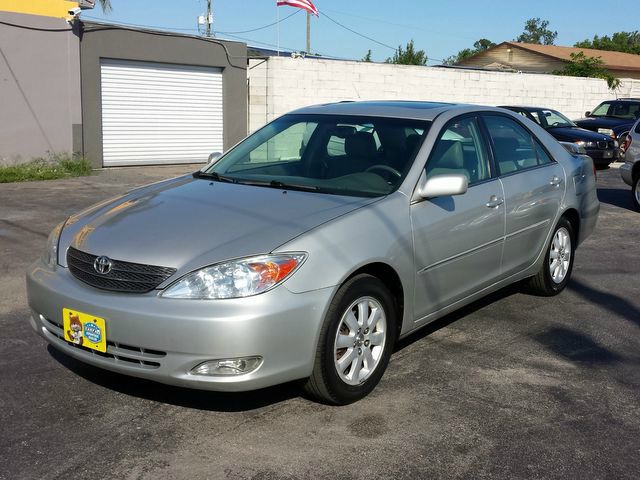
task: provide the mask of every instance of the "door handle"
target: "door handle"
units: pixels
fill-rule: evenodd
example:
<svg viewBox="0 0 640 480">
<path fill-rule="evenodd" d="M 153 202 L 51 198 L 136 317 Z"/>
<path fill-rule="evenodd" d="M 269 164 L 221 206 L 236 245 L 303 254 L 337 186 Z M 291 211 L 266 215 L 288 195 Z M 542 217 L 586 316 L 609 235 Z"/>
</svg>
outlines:
<svg viewBox="0 0 640 480">
<path fill-rule="evenodd" d="M 562 181 L 559 177 L 555 176 L 550 180 L 549 184 L 553 186 L 559 186 L 562 182 Z"/>
<path fill-rule="evenodd" d="M 486 205 L 489 208 L 497 208 L 504 203 L 504 199 L 495 195 L 492 195 Z"/>
</svg>

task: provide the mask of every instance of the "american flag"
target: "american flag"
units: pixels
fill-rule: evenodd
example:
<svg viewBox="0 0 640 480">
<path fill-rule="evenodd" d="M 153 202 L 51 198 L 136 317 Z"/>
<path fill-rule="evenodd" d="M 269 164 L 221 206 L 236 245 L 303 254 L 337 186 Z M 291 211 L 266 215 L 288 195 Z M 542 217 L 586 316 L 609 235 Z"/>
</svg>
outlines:
<svg viewBox="0 0 640 480">
<path fill-rule="evenodd" d="M 277 6 L 282 6 L 286 5 L 303 9 L 317 16 L 319 16 L 318 10 L 313 3 L 309 0 L 277 0 Z"/>
</svg>

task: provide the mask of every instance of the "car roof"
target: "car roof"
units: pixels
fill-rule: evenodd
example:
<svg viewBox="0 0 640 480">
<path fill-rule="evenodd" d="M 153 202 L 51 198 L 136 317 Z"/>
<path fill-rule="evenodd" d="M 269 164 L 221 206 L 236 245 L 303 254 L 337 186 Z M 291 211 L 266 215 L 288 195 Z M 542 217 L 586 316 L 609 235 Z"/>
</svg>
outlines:
<svg viewBox="0 0 640 480">
<path fill-rule="evenodd" d="M 316 114 L 339 115 L 374 116 L 425 120 L 431 121 L 443 112 L 458 108 L 462 113 L 466 110 L 470 111 L 479 110 L 495 110 L 495 107 L 487 107 L 474 105 L 419 101 L 345 101 L 342 102 L 314 105 L 295 110 L 288 113 L 295 114 Z"/>
<path fill-rule="evenodd" d="M 630 103 L 640 103 L 640 98 L 617 98 L 619 99 L 606 100 L 601 102 L 601 104 L 604 103 L 613 103 L 620 102 L 625 103 L 629 102 Z"/>
<path fill-rule="evenodd" d="M 499 106 L 499 108 L 513 109 L 519 109 L 529 111 L 543 110 L 558 111 L 554 109 L 547 107 L 526 106 L 518 105 L 512 105 L 506 106 Z"/>
</svg>

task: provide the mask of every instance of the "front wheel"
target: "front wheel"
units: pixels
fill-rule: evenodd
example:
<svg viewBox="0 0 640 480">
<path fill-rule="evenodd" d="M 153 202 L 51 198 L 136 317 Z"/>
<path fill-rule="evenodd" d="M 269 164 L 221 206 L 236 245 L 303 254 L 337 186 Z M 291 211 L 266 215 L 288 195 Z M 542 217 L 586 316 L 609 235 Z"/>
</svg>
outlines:
<svg viewBox="0 0 640 480">
<path fill-rule="evenodd" d="M 337 292 L 328 310 L 320 335 L 313 372 L 305 386 L 305 390 L 318 400 L 331 404 L 342 405 L 354 402 L 364 397 L 374 389 L 386 369 L 395 341 L 396 322 L 395 303 L 387 288 L 378 278 L 363 273 L 348 280 Z"/>
<path fill-rule="evenodd" d="M 545 296 L 552 296 L 558 294 L 566 287 L 571 275 L 574 261 L 575 247 L 575 236 L 573 227 L 569 221 L 565 218 L 561 218 L 555 229 L 547 249 L 544 262 L 539 271 L 535 276 L 530 278 L 528 285 L 533 292 Z"/>
</svg>

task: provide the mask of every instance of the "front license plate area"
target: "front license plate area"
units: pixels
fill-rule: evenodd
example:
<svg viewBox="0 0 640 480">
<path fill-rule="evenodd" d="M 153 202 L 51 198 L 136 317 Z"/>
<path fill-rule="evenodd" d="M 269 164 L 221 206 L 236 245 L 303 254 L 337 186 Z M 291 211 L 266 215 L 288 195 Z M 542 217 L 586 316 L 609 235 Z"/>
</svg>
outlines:
<svg viewBox="0 0 640 480">
<path fill-rule="evenodd" d="M 63 320 L 64 338 L 69 342 L 84 347 L 104 353 L 106 353 L 106 336 L 105 319 L 85 313 L 63 308 Z"/>
</svg>

